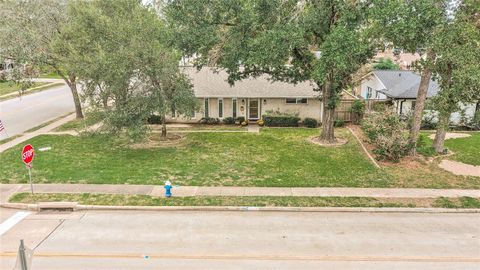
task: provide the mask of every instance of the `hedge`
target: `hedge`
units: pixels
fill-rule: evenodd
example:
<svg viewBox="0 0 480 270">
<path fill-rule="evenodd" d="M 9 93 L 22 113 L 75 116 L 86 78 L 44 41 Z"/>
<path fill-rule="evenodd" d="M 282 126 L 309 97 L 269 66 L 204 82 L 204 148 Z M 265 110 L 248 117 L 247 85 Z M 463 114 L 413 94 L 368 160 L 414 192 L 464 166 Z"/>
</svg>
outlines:
<svg viewBox="0 0 480 270">
<path fill-rule="evenodd" d="M 298 123 L 300 120 L 300 118 L 296 116 L 277 116 L 265 115 L 263 116 L 264 124 L 265 126 L 272 127 L 298 127 Z"/>
</svg>

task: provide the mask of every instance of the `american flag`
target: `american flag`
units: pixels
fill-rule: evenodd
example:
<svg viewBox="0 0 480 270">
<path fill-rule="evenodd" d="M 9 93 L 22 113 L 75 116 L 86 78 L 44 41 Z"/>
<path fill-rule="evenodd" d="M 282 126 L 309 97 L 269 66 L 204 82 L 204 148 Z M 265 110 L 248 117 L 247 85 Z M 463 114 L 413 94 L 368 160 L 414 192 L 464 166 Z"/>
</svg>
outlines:
<svg viewBox="0 0 480 270">
<path fill-rule="evenodd" d="M 0 132 L 4 130 L 5 129 L 1 120 L 0 121 Z"/>
</svg>

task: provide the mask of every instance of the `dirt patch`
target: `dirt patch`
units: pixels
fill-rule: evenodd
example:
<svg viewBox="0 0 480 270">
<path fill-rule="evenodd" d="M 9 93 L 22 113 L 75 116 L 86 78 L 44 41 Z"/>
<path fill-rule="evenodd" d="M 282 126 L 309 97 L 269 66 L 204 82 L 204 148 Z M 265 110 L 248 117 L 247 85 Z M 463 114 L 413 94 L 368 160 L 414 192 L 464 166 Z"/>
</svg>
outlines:
<svg viewBox="0 0 480 270">
<path fill-rule="evenodd" d="M 449 139 L 464 138 L 472 136 L 470 134 L 462 133 L 446 133 L 446 137 L 445 138 L 446 140 Z M 435 138 L 435 134 L 431 134 L 430 133 L 429 138 L 433 140 Z"/>
<path fill-rule="evenodd" d="M 148 138 L 141 142 L 132 144 L 128 147 L 135 149 L 155 148 L 168 147 L 181 146 L 186 137 L 185 136 L 185 135 L 177 133 L 173 133 L 169 132 L 171 133 L 167 133 L 167 137 L 162 139 L 159 133 L 154 133 L 150 134 Z"/>
<path fill-rule="evenodd" d="M 348 143 L 348 140 L 344 138 L 337 137 L 335 143 L 326 143 L 322 141 L 321 141 L 319 136 L 312 136 L 314 137 L 310 137 L 306 140 L 309 141 L 311 143 L 319 145 L 326 147 L 334 147 L 344 145 Z"/>
</svg>

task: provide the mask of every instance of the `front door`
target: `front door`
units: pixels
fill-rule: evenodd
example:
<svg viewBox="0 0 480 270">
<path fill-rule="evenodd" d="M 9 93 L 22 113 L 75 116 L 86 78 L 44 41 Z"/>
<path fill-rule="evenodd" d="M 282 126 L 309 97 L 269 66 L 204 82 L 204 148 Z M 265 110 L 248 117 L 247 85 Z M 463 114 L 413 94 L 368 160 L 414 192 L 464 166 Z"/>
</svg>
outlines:
<svg viewBox="0 0 480 270">
<path fill-rule="evenodd" d="M 257 99 L 250 99 L 249 102 L 249 119 L 259 119 L 259 100 Z"/>
</svg>

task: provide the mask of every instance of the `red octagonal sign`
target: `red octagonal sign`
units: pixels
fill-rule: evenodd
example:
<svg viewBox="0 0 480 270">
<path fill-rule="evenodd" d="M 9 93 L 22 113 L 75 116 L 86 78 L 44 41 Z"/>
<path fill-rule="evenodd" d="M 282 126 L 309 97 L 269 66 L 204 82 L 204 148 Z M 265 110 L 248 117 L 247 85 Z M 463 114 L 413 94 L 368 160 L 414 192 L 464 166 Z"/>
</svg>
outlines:
<svg viewBox="0 0 480 270">
<path fill-rule="evenodd" d="M 28 165 L 29 164 L 31 163 L 34 157 L 34 151 L 33 147 L 29 144 L 28 144 L 23 147 L 22 155 L 22 159 L 24 163 Z"/>
</svg>

